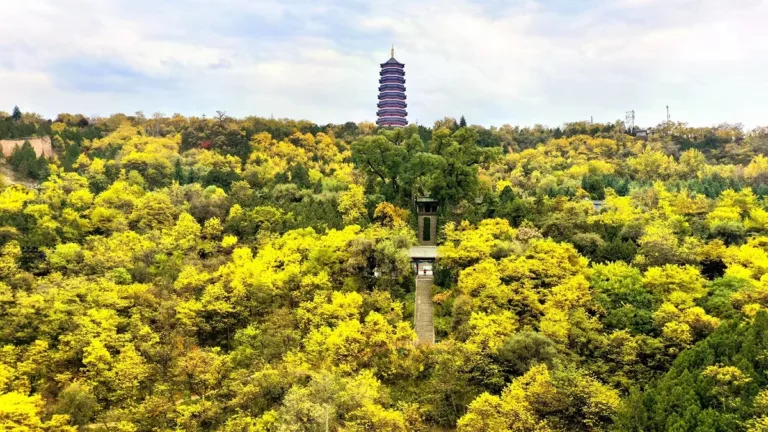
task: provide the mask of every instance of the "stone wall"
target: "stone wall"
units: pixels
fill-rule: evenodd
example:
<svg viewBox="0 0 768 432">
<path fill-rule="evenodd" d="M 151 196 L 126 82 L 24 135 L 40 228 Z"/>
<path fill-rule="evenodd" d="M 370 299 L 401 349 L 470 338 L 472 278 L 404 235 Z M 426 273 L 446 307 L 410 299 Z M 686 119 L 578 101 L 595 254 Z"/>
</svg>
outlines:
<svg viewBox="0 0 768 432">
<path fill-rule="evenodd" d="M 6 140 L 0 140 L 0 147 L 2 150 L 3 155 L 7 157 L 11 155 L 16 145 L 21 147 L 25 141 L 29 141 L 36 153 L 38 157 L 43 154 L 47 157 L 53 156 L 53 152 L 50 137 L 39 137 L 22 139 Z"/>
</svg>

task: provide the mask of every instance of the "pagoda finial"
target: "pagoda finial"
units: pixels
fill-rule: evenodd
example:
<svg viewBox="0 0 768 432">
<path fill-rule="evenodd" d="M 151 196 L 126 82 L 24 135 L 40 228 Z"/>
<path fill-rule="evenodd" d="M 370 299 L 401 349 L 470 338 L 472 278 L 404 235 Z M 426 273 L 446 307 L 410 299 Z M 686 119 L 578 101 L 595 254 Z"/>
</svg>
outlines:
<svg viewBox="0 0 768 432">
<path fill-rule="evenodd" d="M 394 58 L 394 46 L 392 43 L 391 54 L 391 58 Z"/>
</svg>

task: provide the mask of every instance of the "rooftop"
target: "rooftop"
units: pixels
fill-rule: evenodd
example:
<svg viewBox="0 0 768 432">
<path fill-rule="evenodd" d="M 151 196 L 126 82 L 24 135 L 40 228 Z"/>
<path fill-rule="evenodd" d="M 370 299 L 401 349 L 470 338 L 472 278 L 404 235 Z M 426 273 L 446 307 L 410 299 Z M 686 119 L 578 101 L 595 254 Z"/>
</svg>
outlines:
<svg viewBox="0 0 768 432">
<path fill-rule="evenodd" d="M 393 57 L 390 58 L 390 59 L 385 62 L 380 64 L 382 67 L 390 65 L 395 66 L 404 66 L 404 64 L 399 62 Z"/>
<path fill-rule="evenodd" d="M 437 246 L 414 246 L 409 249 L 409 255 L 411 259 L 437 259 Z"/>
</svg>

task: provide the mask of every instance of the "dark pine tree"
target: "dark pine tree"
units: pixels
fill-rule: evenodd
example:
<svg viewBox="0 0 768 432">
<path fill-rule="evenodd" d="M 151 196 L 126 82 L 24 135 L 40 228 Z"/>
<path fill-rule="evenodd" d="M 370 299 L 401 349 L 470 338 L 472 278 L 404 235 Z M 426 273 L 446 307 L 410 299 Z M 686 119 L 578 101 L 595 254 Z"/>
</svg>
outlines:
<svg viewBox="0 0 768 432">
<path fill-rule="evenodd" d="M 65 170 L 69 172 L 74 170 L 73 166 L 81 154 L 80 147 L 75 141 L 67 146 L 65 150 L 63 159 L 62 164 Z"/>
<path fill-rule="evenodd" d="M 460 118 L 459 125 L 460 129 L 462 127 L 466 127 L 467 125 L 467 123 L 465 117 L 462 115 Z"/>
<path fill-rule="evenodd" d="M 15 106 L 13 110 L 12 116 L 11 116 L 14 121 L 20 121 L 22 118 L 22 113 L 18 106 Z"/>
<path fill-rule="evenodd" d="M 177 158 L 174 166 L 174 170 L 173 179 L 177 182 L 182 185 L 185 183 L 185 179 L 184 172 L 181 162 L 181 158 Z"/>
<path fill-rule="evenodd" d="M 681 353 L 675 360 L 670 370 L 654 383 L 648 384 L 641 395 L 636 389 L 617 417 L 616 431 L 676 431 L 685 432 L 746 430 L 742 427 L 753 415 L 751 408 L 759 391 L 768 385 L 768 364 L 765 360 L 768 349 L 768 314 L 764 311 L 759 311 L 752 322 L 727 321 L 721 324 L 715 332 L 702 341 Z M 720 367 L 729 366 L 738 369 L 747 379 L 740 389 L 729 389 L 725 385 L 707 377 L 704 371 L 711 366 Z"/>
<path fill-rule="evenodd" d="M 47 178 L 49 174 L 49 167 L 50 161 L 42 154 L 38 157 L 35 152 L 29 141 L 25 141 L 21 147 L 17 145 L 9 158 L 10 165 L 22 176 L 39 180 Z"/>
<path fill-rule="evenodd" d="M 47 179 L 50 174 L 50 164 L 52 161 L 48 160 L 42 153 L 37 159 L 35 163 L 34 170 L 31 174 L 32 177 L 38 180 L 43 180 Z"/>
</svg>

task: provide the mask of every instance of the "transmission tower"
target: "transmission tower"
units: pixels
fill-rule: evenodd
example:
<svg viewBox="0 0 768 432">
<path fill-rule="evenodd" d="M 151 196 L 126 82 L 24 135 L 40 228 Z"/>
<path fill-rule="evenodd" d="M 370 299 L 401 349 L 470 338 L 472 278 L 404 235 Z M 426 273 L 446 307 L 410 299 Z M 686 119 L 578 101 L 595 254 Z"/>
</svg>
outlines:
<svg viewBox="0 0 768 432">
<path fill-rule="evenodd" d="M 636 111 L 632 110 L 626 112 L 626 125 L 625 125 L 628 131 L 633 132 L 634 132 L 635 122 L 635 112 Z"/>
<path fill-rule="evenodd" d="M 669 107 L 669 105 L 666 106 L 667 115 L 667 119 L 666 117 L 667 122 L 670 122 L 671 120 L 670 112 Z"/>
</svg>

